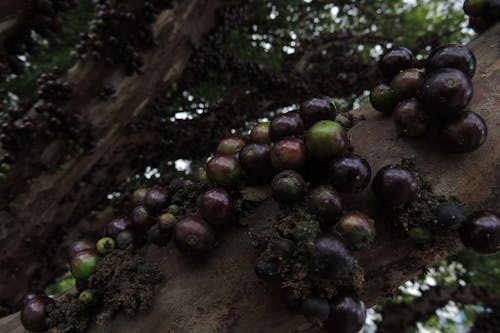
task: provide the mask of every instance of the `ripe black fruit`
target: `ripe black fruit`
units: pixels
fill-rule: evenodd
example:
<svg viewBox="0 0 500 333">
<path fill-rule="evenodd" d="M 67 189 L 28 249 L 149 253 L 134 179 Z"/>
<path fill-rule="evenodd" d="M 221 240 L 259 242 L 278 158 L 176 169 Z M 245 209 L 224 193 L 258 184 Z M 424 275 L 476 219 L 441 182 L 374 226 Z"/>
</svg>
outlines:
<svg viewBox="0 0 500 333">
<path fill-rule="evenodd" d="M 330 315 L 326 322 L 327 332 L 336 333 L 358 333 L 364 325 L 366 318 L 366 309 L 364 303 L 356 294 L 344 292 L 345 293 L 340 293 L 334 296 L 330 302 Z"/>
<path fill-rule="evenodd" d="M 350 274 L 354 266 L 354 259 L 353 257 L 347 248 L 338 238 L 333 235 L 324 235 L 317 238 L 315 242 L 315 263 L 316 269 L 320 275 L 325 278 L 332 279 L 346 278 Z"/>
<path fill-rule="evenodd" d="M 397 132 L 402 136 L 415 137 L 423 136 L 428 130 L 430 123 L 429 117 L 427 115 L 424 111 L 421 103 L 416 99 L 411 99 L 399 103 L 394 110 L 392 115 L 392 119 L 396 127 Z"/>
<path fill-rule="evenodd" d="M 143 231 L 145 230 L 150 226 L 151 220 L 148 212 L 144 206 L 136 206 L 132 211 L 130 218 L 133 228 L 139 231 Z"/>
<path fill-rule="evenodd" d="M 391 88 L 395 98 L 399 101 L 417 96 L 420 89 L 424 81 L 424 74 L 422 70 L 415 68 L 411 68 L 403 71 L 399 73 L 392 79 L 391 84 Z"/>
<path fill-rule="evenodd" d="M 336 223 L 338 219 L 342 214 L 342 205 L 341 198 L 337 191 L 332 186 L 326 185 L 322 185 L 311 190 L 307 197 L 307 204 L 309 208 L 315 215 L 323 220 L 327 226 L 332 226 Z"/>
<path fill-rule="evenodd" d="M 306 184 L 304 180 L 301 175 L 294 171 L 290 170 L 285 170 L 280 173 L 273 178 L 271 185 L 271 192 L 274 199 L 279 202 L 288 204 L 296 202 L 303 198 L 306 192 Z"/>
<path fill-rule="evenodd" d="M 427 60 L 426 71 L 428 74 L 437 69 L 444 68 L 454 68 L 463 72 L 471 78 L 472 78 L 476 70 L 476 60 L 474 55 L 470 49 L 463 45 L 457 44 L 449 44 L 436 48 L 432 52 Z"/>
<path fill-rule="evenodd" d="M 307 156 L 306 153 L 306 148 L 302 140 L 298 138 L 292 137 L 287 137 L 278 141 L 273 147 L 271 153 L 271 161 L 274 168 L 279 171 L 286 170 L 298 170 L 302 169 L 305 165 Z"/>
<path fill-rule="evenodd" d="M 203 193 L 198 200 L 198 208 L 201 216 L 210 223 L 220 225 L 229 223 L 234 220 L 235 210 L 235 204 L 230 194 L 224 188 L 213 188 Z"/>
<path fill-rule="evenodd" d="M 151 188 L 146 194 L 144 198 L 144 205 L 147 209 L 153 213 L 158 212 L 169 204 L 170 200 L 170 196 L 168 190 L 161 188 Z"/>
<path fill-rule="evenodd" d="M 141 205 L 144 203 L 144 199 L 146 195 L 149 190 L 148 188 L 140 188 L 138 189 L 137 189 L 132 193 L 131 200 L 134 205 Z"/>
<path fill-rule="evenodd" d="M 106 235 L 111 237 L 114 238 L 122 231 L 127 230 L 130 226 L 130 222 L 125 218 L 118 218 L 111 220 L 108 224 L 106 228 Z"/>
<path fill-rule="evenodd" d="M 343 193 L 354 193 L 362 191 L 369 184 L 371 177 L 371 169 L 369 164 L 366 160 L 355 154 L 345 154 L 335 159 L 329 169 L 329 175 L 330 183 L 339 191 Z"/>
<path fill-rule="evenodd" d="M 455 204 L 451 202 L 443 202 L 433 209 L 432 212 L 434 214 L 437 226 L 441 228 L 454 230 L 457 229 L 465 222 L 466 218 L 461 208 Z"/>
<path fill-rule="evenodd" d="M 255 265 L 255 272 L 258 277 L 265 280 L 270 280 L 279 277 L 279 269 L 277 264 L 273 261 L 269 260 L 266 260 L 258 259 Z"/>
<path fill-rule="evenodd" d="M 395 106 L 397 105 L 398 101 L 391 87 L 385 84 L 379 84 L 373 88 L 370 94 L 370 102 L 375 110 L 382 112 L 386 114 L 391 114 Z"/>
<path fill-rule="evenodd" d="M 485 142 L 487 135 L 487 126 L 484 120 L 478 114 L 469 111 L 465 111 L 455 118 L 448 121 L 441 130 L 440 136 L 440 140 L 447 149 L 453 152 L 461 153 L 470 152 L 476 150 Z"/>
<path fill-rule="evenodd" d="M 379 170 L 379 171 L 374 178 L 372 188 L 376 195 L 380 197 L 380 198 L 386 206 L 393 207 L 403 204 L 413 199 L 416 195 L 419 187 L 417 179 L 413 172 L 402 166 L 394 165 L 388 165 Z"/>
<path fill-rule="evenodd" d="M 32 299 L 23 306 L 21 310 L 21 322 L 24 328 L 29 331 L 34 332 L 42 332 L 48 329 L 48 325 L 47 321 L 49 313 L 51 309 L 54 305 L 54 301 L 47 296 L 42 295 Z"/>
<path fill-rule="evenodd" d="M 275 117 L 271 122 L 269 128 L 269 136 L 272 141 L 275 142 L 284 137 L 291 136 L 301 135 L 304 131 L 304 124 L 300 116 L 297 112 L 292 111 Z"/>
<path fill-rule="evenodd" d="M 241 167 L 250 181 L 257 183 L 263 183 L 267 182 L 272 178 L 274 171 L 271 159 L 271 148 L 265 144 L 259 144 L 251 143 L 242 148 L 239 154 L 239 160 Z"/>
<path fill-rule="evenodd" d="M 379 69 L 384 76 L 388 79 L 392 79 L 395 75 L 401 71 L 411 67 L 413 62 L 413 56 L 412 52 L 408 49 L 404 47 L 400 47 L 391 49 L 385 53 L 382 57 L 379 62 Z"/>
<path fill-rule="evenodd" d="M 197 216 L 191 215 L 183 218 L 176 223 L 174 227 L 173 240 L 177 249 L 183 252 L 197 255 L 204 254 L 214 246 L 215 238 L 214 232 L 211 226 L 201 218 Z"/>
<path fill-rule="evenodd" d="M 477 212 L 470 216 L 462 226 L 459 231 L 460 239 L 465 246 L 482 255 L 490 255 L 498 253 L 500 250 L 500 216 L 492 212 L 486 211 Z"/>
<path fill-rule="evenodd" d="M 337 114 L 337 110 L 335 105 L 329 97 L 321 97 L 317 98 L 313 98 L 308 100 L 301 105 L 299 112 L 302 119 L 306 128 L 310 127 L 320 120 L 335 120 Z"/>
</svg>

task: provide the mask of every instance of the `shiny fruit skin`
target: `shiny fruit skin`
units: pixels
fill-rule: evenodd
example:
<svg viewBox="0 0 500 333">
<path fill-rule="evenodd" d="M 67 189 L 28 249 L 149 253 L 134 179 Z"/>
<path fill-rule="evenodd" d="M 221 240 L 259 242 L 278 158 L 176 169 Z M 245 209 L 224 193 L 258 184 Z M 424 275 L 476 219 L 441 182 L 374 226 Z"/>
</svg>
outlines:
<svg viewBox="0 0 500 333">
<path fill-rule="evenodd" d="M 96 244 L 96 248 L 98 253 L 102 255 L 106 255 L 110 253 L 116 248 L 116 245 L 115 240 L 109 237 L 105 237 L 98 240 Z"/>
<path fill-rule="evenodd" d="M 370 93 L 370 102 L 374 109 L 380 112 L 390 115 L 397 104 L 398 100 L 395 95 L 392 89 L 389 85 L 383 84 L 379 84 L 373 88 Z"/>
<path fill-rule="evenodd" d="M 488 0 L 465 0 L 463 6 L 464 13 L 470 16 L 479 17 L 484 16 L 487 12 L 488 4 Z"/>
<path fill-rule="evenodd" d="M 387 207 L 395 207 L 403 204 L 415 198 L 419 187 L 417 179 L 413 172 L 404 167 L 396 165 L 388 165 L 379 170 L 374 179 L 372 184 L 372 188 L 375 193 Z"/>
<path fill-rule="evenodd" d="M 411 68 L 403 71 L 399 73 L 392 79 L 391 84 L 391 88 L 394 94 L 395 98 L 399 101 L 417 96 L 420 89 L 424 81 L 424 74 L 422 70 L 415 68 Z"/>
<path fill-rule="evenodd" d="M 76 278 L 85 280 L 89 278 L 90 276 L 95 270 L 100 258 L 96 250 L 85 250 L 78 253 L 71 258 L 70 262 L 70 266 L 72 275 Z"/>
<path fill-rule="evenodd" d="M 144 205 L 146 209 L 152 213 L 158 212 L 169 204 L 170 200 L 170 195 L 167 189 L 159 188 L 152 188 L 146 193 L 144 200 Z"/>
<path fill-rule="evenodd" d="M 353 257 L 347 248 L 338 238 L 333 235 L 321 235 L 315 241 L 315 265 L 318 272 L 322 277 L 329 279 L 336 279 L 345 278 L 350 275 L 354 267 L 354 259 Z"/>
<path fill-rule="evenodd" d="M 174 227 L 173 240 L 176 247 L 179 251 L 195 255 L 200 255 L 209 251 L 213 246 L 215 242 L 215 237 L 214 232 L 211 226 L 201 218 L 197 216 L 191 215 L 183 218 L 176 223 Z"/>
<path fill-rule="evenodd" d="M 235 202 L 229 193 L 225 189 L 218 187 L 220 188 L 213 188 L 203 193 L 198 199 L 198 207 L 200 215 L 208 222 L 215 225 L 220 225 L 227 224 L 233 221 L 235 217 Z"/>
<path fill-rule="evenodd" d="M 437 227 L 449 230 L 455 230 L 459 228 L 466 221 L 466 217 L 463 212 L 461 208 L 455 204 L 451 202 L 443 202 L 433 209 L 432 212 L 435 218 L 435 222 Z"/>
<path fill-rule="evenodd" d="M 245 146 L 246 142 L 241 138 L 236 136 L 228 136 L 220 141 L 218 145 L 216 150 L 218 154 L 235 154 L 239 152 L 243 146 Z"/>
<path fill-rule="evenodd" d="M 251 143 L 242 148 L 239 154 L 239 161 L 242 169 L 249 180 L 254 183 L 264 183 L 269 181 L 274 174 L 274 169 L 271 160 L 271 148 L 266 144 L 261 144 Z"/>
<path fill-rule="evenodd" d="M 407 69 L 411 67 L 414 59 L 412 52 L 408 49 L 404 47 L 399 47 L 388 50 L 382 57 L 379 62 L 379 69 L 386 79 L 391 79 L 397 74 L 401 71 Z"/>
<path fill-rule="evenodd" d="M 307 200 L 307 205 L 312 212 L 318 217 L 322 219 L 328 226 L 332 226 L 336 223 L 338 219 L 342 214 L 342 203 L 341 198 L 337 191 L 332 186 L 326 185 L 322 185 L 313 189 L 308 193 Z"/>
<path fill-rule="evenodd" d="M 302 199 L 305 195 L 306 191 L 306 184 L 304 180 L 301 175 L 294 171 L 290 170 L 285 170 L 276 175 L 273 179 L 271 185 L 271 192 L 273 197 L 277 202 L 289 204 L 297 202 Z"/>
<path fill-rule="evenodd" d="M 272 142 L 275 142 L 284 137 L 300 135 L 304 132 L 304 124 L 300 116 L 297 112 L 291 111 L 284 114 L 274 117 L 270 124 L 269 129 L 269 136 Z"/>
<path fill-rule="evenodd" d="M 55 302 L 49 297 L 44 295 L 32 299 L 28 302 L 22 307 L 20 315 L 22 324 L 25 329 L 32 332 L 42 332 L 46 331 L 49 327 L 47 321 L 49 313 Z"/>
<path fill-rule="evenodd" d="M 273 261 L 258 259 L 255 265 L 255 272 L 258 277 L 264 280 L 271 280 L 279 277 L 279 269 L 277 264 Z"/>
<path fill-rule="evenodd" d="M 345 129 L 339 124 L 333 121 L 323 120 L 313 125 L 307 132 L 306 137 L 306 147 L 309 155 L 321 161 L 326 161 L 345 152 L 348 145 L 348 138 Z"/>
<path fill-rule="evenodd" d="M 210 180 L 220 186 L 229 187 L 235 185 L 240 179 L 242 171 L 238 161 L 233 155 L 216 155 L 208 161 L 206 168 L 207 175 Z"/>
<path fill-rule="evenodd" d="M 471 81 L 469 77 L 461 71 L 453 68 L 442 68 L 434 71 L 427 76 L 420 93 L 420 99 L 427 111 L 439 117 L 449 117 L 459 114 L 469 103 L 473 94 L 473 89 Z"/>
<path fill-rule="evenodd" d="M 432 52 L 427 60 L 426 68 L 426 72 L 430 73 L 440 68 L 455 68 L 465 73 L 468 77 L 472 78 L 476 70 L 476 60 L 472 51 L 464 45 L 458 44 L 450 44 L 441 46 L 432 51 Z"/>
<path fill-rule="evenodd" d="M 21 300 L 21 305 L 25 305 L 26 304 L 32 300 L 39 297 L 46 297 L 46 295 L 43 291 L 39 290 L 34 290 L 36 291 L 29 292 L 23 295 L 22 299 Z"/>
<path fill-rule="evenodd" d="M 115 218 L 109 222 L 106 228 L 106 235 L 112 238 L 116 238 L 116 237 L 120 232 L 125 230 L 129 228 L 130 226 L 130 222 L 125 218 Z"/>
<path fill-rule="evenodd" d="M 357 333 L 361 330 L 365 323 L 366 317 L 366 309 L 364 303 L 356 294 L 344 292 L 334 296 L 330 302 L 330 315 L 326 322 L 326 328 L 328 333 Z"/>
<path fill-rule="evenodd" d="M 487 125 L 481 116 L 473 112 L 465 111 L 457 117 L 448 121 L 441 130 L 440 137 L 440 141 L 447 150 L 458 153 L 465 153 L 473 151 L 479 148 L 485 141 L 487 137 Z"/>
<path fill-rule="evenodd" d="M 329 179 L 331 184 L 339 191 L 343 193 L 355 193 L 360 192 L 368 186 L 371 178 L 371 168 L 368 162 L 363 158 L 356 154 L 348 153 L 350 154 L 345 154 L 335 159 L 332 163 L 329 169 Z"/>
<path fill-rule="evenodd" d="M 91 249 L 91 250 L 95 249 L 96 244 L 95 241 L 90 240 L 90 239 L 85 238 L 80 240 L 79 240 L 71 245 L 69 251 L 69 256 L 70 258 L 82 251 Z"/>
<path fill-rule="evenodd" d="M 500 252 L 500 216 L 492 212 L 486 211 L 481 211 L 473 214 L 469 217 L 459 230 L 460 239 L 466 247 L 481 255 L 492 255 Z"/>
<path fill-rule="evenodd" d="M 134 205 L 141 205 L 144 203 L 144 199 L 147 193 L 150 189 L 146 188 L 140 188 L 138 189 L 137 189 L 132 193 L 131 200 Z"/>
<path fill-rule="evenodd" d="M 366 247 L 372 243 L 375 238 L 376 233 L 374 220 L 359 211 L 350 211 L 341 216 L 335 227 L 335 229 L 347 242 L 353 250 L 359 250 Z"/>
<path fill-rule="evenodd" d="M 300 108 L 299 113 L 304 123 L 306 129 L 310 127 L 320 120 L 335 120 L 337 114 L 337 110 L 335 105 L 329 97 L 320 97 L 318 98 L 312 98 L 306 101 L 302 104 Z"/>
<path fill-rule="evenodd" d="M 307 157 L 306 151 L 306 147 L 301 139 L 293 137 L 286 137 L 278 141 L 273 147 L 271 153 L 271 159 L 272 165 L 277 171 L 288 170 L 301 170 L 305 165 Z"/>
<path fill-rule="evenodd" d="M 420 137 L 427 133 L 430 125 L 430 121 L 421 104 L 417 99 L 411 99 L 409 100 L 403 101 L 397 105 L 392 114 L 392 119 L 399 135 L 410 137 Z"/>
<path fill-rule="evenodd" d="M 144 206 L 138 206 L 133 209 L 130 217 L 131 223 L 133 228 L 139 231 L 143 231 L 147 229 L 150 225 L 151 224 L 151 220 L 149 214 L 147 210 Z"/>
<path fill-rule="evenodd" d="M 269 134 L 269 130 L 270 122 L 258 122 L 252 129 L 250 133 L 250 138 L 251 142 L 259 144 L 270 144 L 271 140 Z"/>
</svg>

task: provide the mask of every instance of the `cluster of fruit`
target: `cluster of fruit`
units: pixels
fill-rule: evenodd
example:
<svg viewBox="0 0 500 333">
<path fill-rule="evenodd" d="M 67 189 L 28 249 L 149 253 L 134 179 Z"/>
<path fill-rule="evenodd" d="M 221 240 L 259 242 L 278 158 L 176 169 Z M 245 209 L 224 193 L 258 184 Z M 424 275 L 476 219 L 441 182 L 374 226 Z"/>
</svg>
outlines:
<svg viewBox="0 0 500 333">
<path fill-rule="evenodd" d="M 380 71 L 389 84 L 381 83 L 372 90 L 370 96 L 370 102 L 375 109 L 386 114 L 391 115 L 398 133 L 403 136 L 412 137 L 421 137 L 430 133 L 433 124 L 437 126 L 440 143 L 447 149 L 453 152 L 463 153 L 475 150 L 483 144 L 487 135 L 487 127 L 482 117 L 475 113 L 466 109 L 473 95 L 473 88 L 471 79 L 476 69 L 476 61 L 474 55 L 466 46 L 455 44 L 450 44 L 434 49 L 426 60 L 425 69 L 413 68 L 414 57 L 411 51 L 405 47 L 394 48 L 385 53 L 380 60 L 379 65 Z"/>
<path fill-rule="evenodd" d="M 478 32 L 482 32 L 486 30 L 495 23 L 500 21 L 500 0 L 465 0 L 463 7 L 464 11 L 469 17 L 469 26 Z"/>
</svg>

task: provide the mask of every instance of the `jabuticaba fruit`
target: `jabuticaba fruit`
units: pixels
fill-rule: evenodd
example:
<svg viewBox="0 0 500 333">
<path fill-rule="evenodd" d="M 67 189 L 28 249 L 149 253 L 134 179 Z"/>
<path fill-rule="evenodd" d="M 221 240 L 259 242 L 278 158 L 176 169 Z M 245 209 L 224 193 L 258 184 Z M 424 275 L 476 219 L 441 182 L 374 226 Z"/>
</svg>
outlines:
<svg viewBox="0 0 500 333">
<path fill-rule="evenodd" d="M 277 171 L 288 170 L 301 170 L 305 166 L 307 158 L 306 147 L 301 139 L 293 137 L 287 137 L 283 138 L 276 143 L 274 145 L 271 152 L 271 159 L 272 165 Z"/>
<path fill-rule="evenodd" d="M 399 47 L 388 50 L 381 58 L 379 62 L 379 69 L 380 71 L 386 79 L 391 79 L 397 74 L 403 70 L 410 68 L 412 65 L 414 57 L 412 52 L 407 48 L 403 47 Z"/>
<path fill-rule="evenodd" d="M 270 122 L 258 122 L 252 129 L 250 133 L 250 138 L 251 142 L 259 144 L 270 144 L 271 142 L 270 135 L 269 137 L 269 132 Z"/>
<path fill-rule="evenodd" d="M 299 113 L 303 121 L 306 129 L 310 127 L 316 123 L 321 120 L 335 120 L 337 114 L 337 110 L 335 105 L 329 97 L 321 97 L 317 98 L 313 98 L 306 101 L 302 104 L 299 110 Z"/>
<path fill-rule="evenodd" d="M 185 186 L 185 181 L 183 178 L 177 177 L 175 177 L 170 180 L 168 185 L 168 189 L 171 193 L 175 193 L 181 189 Z"/>
<path fill-rule="evenodd" d="M 426 67 L 426 72 L 429 73 L 441 68 L 454 68 L 463 72 L 472 78 L 476 70 L 476 60 L 472 51 L 464 45 L 458 44 L 450 44 L 441 46 L 432 51 L 427 60 Z"/>
<path fill-rule="evenodd" d="M 433 240 L 433 236 L 431 232 L 427 227 L 421 226 L 413 226 L 408 229 L 407 234 L 409 238 L 418 244 L 422 244 L 422 245 L 430 242 Z"/>
<path fill-rule="evenodd" d="M 417 97 L 419 91 L 424 81 L 424 74 L 422 70 L 415 68 L 411 68 L 403 71 L 399 73 L 393 78 L 391 82 L 391 86 L 392 92 L 397 100 L 400 101 L 411 98 Z"/>
<path fill-rule="evenodd" d="M 365 323 L 366 317 L 366 309 L 362 300 L 353 292 L 341 292 L 333 297 L 330 301 L 330 313 L 325 325 L 327 333 L 357 333 L 361 330 Z"/>
<path fill-rule="evenodd" d="M 265 260 L 259 259 L 256 261 L 255 268 L 255 272 L 258 277 L 264 280 L 271 280 L 276 278 L 279 277 L 279 269 L 277 263 L 271 260 Z"/>
<path fill-rule="evenodd" d="M 83 303 L 86 306 L 90 306 L 94 304 L 97 300 L 93 292 L 89 289 L 86 289 L 81 292 L 80 293 L 78 297 L 79 301 Z"/>
<path fill-rule="evenodd" d="M 215 225 L 220 225 L 227 224 L 233 221 L 235 217 L 235 203 L 231 195 L 224 189 L 219 187 L 217 188 L 213 188 L 206 191 L 198 198 L 198 207 L 200 215 L 208 222 Z"/>
<path fill-rule="evenodd" d="M 104 237 L 104 238 L 99 239 L 96 244 L 96 248 L 98 253 L 102 255 L 106 255 L 110 253 L 116 248 L 116 244 L 114 240 L 112 238 L 108 237 Z"/>
<path fill-rule="evenodd" d="M 304 131 L 304 124 L 299 114 L 295 111 L 291 111 L 284 114 L 276 116 L 272 120 L 269 127 L 269 136 L 272 142 L 275 142 L 284 137 L 301 135 Z"/>
<path fill-rule="evenodd" d="M 164 213 L 158 217 L 158 227 L 162 230 L 166 231 L 173 230 L 174 225 L 177 223 L 177 219 L 173 214 L 169 213 Z"/>
<path fill-rule="evenodd" d="M 218 185 L 227 187 L 235 185 L 240 179 L 242 171 L 239 163 L 237 159 L 232 155 L 216 155 L 208 161 L 206 166 L 206 170 L 208 178 L 213 182 Z"/>
<path fill-rule="evenodd" d="M 339 124 L 333 121 L 326 120 L 322 120 L 313 125 L 307 132 L 305 141 L 308 154 L 319 161 L 326 161 L 345 152 L 348 146 L 348 138 L 345 129 Z"/>
<path fill-rule="evenodd" d="M 310 191 L 307 196 L 307 205 L 310 210 L 314 214 L 324 222 L 326 226 L 332 226 L 336 223 L 338 219 L 342 214 L 342 203 L 341 198 L 339 194 L 334 187 L 327 185 L 322 185 L 315 188 Z"/>
<path fill-rule="evenodd" d="M 144 199 L 147 193 L 150 189 L 148 188 L 138 188 L 132 193 L 131 200 L 134 205 L 143 205 L 144 203 Z"/>
<path fill-rule="evenodd" d="M 399 135 L 410 137 L 420 137 L 426 134 L 430 125 L 430 120 L 421 103 L 416 99 L 411 99 L 409 100 L 403 101 L 397 105 L 392 114 L 392 119 Z"/>
<path fill-rule="evenodd" d="M 27 331 L 34 332 L 44 332 L 49 328 L 48 323 L 48 319 L 49 313 L 54 305 L 55 302 L 49 297 L 45 295 L 40 295 L 32 299 L 22 306 L 20 316 L 21 322 L 23 326 Z"/>
<path fill-rule="evenodd" d="M 246 142 L 241 138 L 236 136 L 228 136 L 220 141 L 218 145 L 216 150 L 218 154 L 235 154 L 239 152 L 243 146 L 245 146 Z"/>
<path fill-rule="evenodd" d="M 368 246 L 372 243 L 375 238 L 376 232 L 375 227 L 375 223 L 373 219 L 358 211 L 350 211 L 343 214 L 335 226 L 335 230 L 339 233 L 351 248 L 355 250 L 359 250 Z"/>
<path fill-rule="evenodd" d="M 442 68 L 434 71 L 427 76 L 419 94 L 419 98 L 422 102 L 426 110 L 431 114 L 440 117 L 448 117 L 458 115 L 469 103 L 473 94 L 473 87 L 470 78 L 460 70 L 452 68 Z"/>
<path fill-rule="evenodd" d="M 91 249 L 95 249 L 95 245 L 96 245 L 95 241 L 93 241 L 87 238 L 86 238 L 79 240 L 71 245 L 69 249 L 69 258 L 73 257 L 76 254 L 82 251 Z"/>
<path fill-rule="evenodd" d="M 460 239 L 466 247 L 481 255 L 492 255 L 500 252 L 500 217 L 499 215 L 489 211 L 481 211 L 473 214 L 462 225 L 459 231 Z"/>
<path fill-rule="evenodd" d="M 466 221 L 466 217 L 460 207 L 454 203 L 446 201 L 439 204 L 439 205 L 432 209 L 432 212 L 434 216 L 436 226 L 443 229 L 451 230 L 455 230 L 461 227 L 462 224 Z"/>
<path fill-rule="evenodd" d="M 254 183 L 264 183 L 269 181 L 274 174 L 274 169 L 271 160 L 271 149 L 269 145 L 265 144 L 250 143 L 242 148 L 239 154 L 239 161 L 242 169 L 249 180 Z"/>
<path fill-rule="evenodd" d="M 415 198 L 419 188 L 418 181 L 414 173 L 410 170 L 402 166 L 396 165 L 388 165 L 379 170 L 374 179 L 372 184 L 372 188 L 374 192 L 387 207 L 395 207 L 403 204 Z"/>
<path fill-rule="evenodd" d="M 279 257 L 284 258 L 290 258 L 294 254 L 296 247 L 295 243 L 289 239 L 281 238 L 282 239 L 277 239 L 272 241 L 270 244 L 270 248 L 273 254 Z"/>
<path fill-rule="evenodd" d="M 388 85 L 382 83 L 377 85 L 371 90 L 369 99 L 371 104 L 375 110 L 390 115 L 395 107 L 398 103 L 398 99 L 396 98 L 392 88 Z"/>
<path fill-rule="evenodd" d="M 167 189 L 161 188 L 151 188 L 146 194 L 144 198 L 144 205 L 150 212 L 154 213 L 158 212 L 167 207 L 170 202 L 170 194 Z"/>
<path fill-rule="evenodd" d="M 84 280 L 88 279 L 95 270 L 100 258 L 96 250 L 89 249 L 87 250 L 81 251 L 74 255 L 70 260 L 70 269 L 73 276 L 78 279 L 84 279 Z"/>
<path fill-rule="evenodd" d="M 137 240 L 137 236 L 135 232 L 132 230 L 126 230 L 119 232 L 115 238 L 115 241 L 118 248 L 124 250 L 129 248 L 133 248 Z"/>
<path fill-rule="evenodd" d="M 303 301 L 300 306 L 299 311 L 303 315 L 307 317 L 317 318 L 322 321 L 325 321 L 329 317 L 330 311 L 330 305 L 327 299 L 317 296 L 310 296 Z"/>
<path fill-rule="evenodd" d="M 25 294 L 23 296 L 20 303 L 23 306 L 32 300 L 38 297 L 45 296 L 47 295 L 42 291 L 40 290 L 34 290 L 36 291 L 32 291 Z"/>
<path fill-rule="evenodd" d="M 305 195 L 306 191 L 306 183 L 302 176 L 298 173 L 292 170 L 285 170 L 276 175 L 273 179 L 271 183 L 271 190 L 272 196 L 277 202 L 289 204 L 297 202 L 302 199 Z"/>
<path fill-rule="evenodd" d="M 106 235 L 112 238 L 116 238 L 117 234 L 129 228 L 130 227 L 130 223 L 128 219 L 121 217 L 120 218 L 116 218 L 112 220 L 107 224 L 106 229 Z"/>
<path fill-rule="evenodd" d="M 140 205 L 142 206 L 137 206 L 132 210 L 130 218 L 131 222 L 133 228 L 139 231 L 143 231 L 147 229 L 150 225 L 151 223 L 151 219 L 149 214 L 147 210 L 144 206 Z"/>
<path fill-rule="evenodd" d="M 214 245 L 215 241 L 215 237 L 213 229 L 209 224 L 200 217 L 194 215 L 190 215 L 181 219 L 174 225 L 173 240 L 174 244 L 179 251 L 190 254 L 199 255 L 207 253 Z"/>
<path fill-rule="evenodd" d="M 486 141 L 487 135 L 487 126 L 482 117 L 475 113 L 470 111 L 465 111 L 455 118 L 448 121 L 441 130 L 440 136 L 439 137 L 442 144 L 447 150 L 458 153 L 465 153 L 473 151 L 477 149 Z"/>
<path fill-rule="evenodd" d="M 371 168 L 367 160 L 355 154 L 349 153 L 336 158 L 332 163 L 329 169 L 329 181 L 339 192 L 346 193 L 355 193 L 360 192 L 367 187 L 371 179 Z"/>
<path fill-rule="evenodd" d="M 476 17 L 480 17 L 486 15 L 488 6 L 488 0 L 465 0 L 463 6 L 464 13 L 470 16 Z"/>
<path fill-rule="evenodd" d="M 314 255 L 315 259 L 315 263 L 314 263 L 316 271 L 324 278 L 329 279 L 339 279 L 348 277 L 354 268 L 354 259 L 348 249 L 340 239 L 333 235 L 329 234 L 325 234 L 318 237 L 315 241 Z"/>
</svg>

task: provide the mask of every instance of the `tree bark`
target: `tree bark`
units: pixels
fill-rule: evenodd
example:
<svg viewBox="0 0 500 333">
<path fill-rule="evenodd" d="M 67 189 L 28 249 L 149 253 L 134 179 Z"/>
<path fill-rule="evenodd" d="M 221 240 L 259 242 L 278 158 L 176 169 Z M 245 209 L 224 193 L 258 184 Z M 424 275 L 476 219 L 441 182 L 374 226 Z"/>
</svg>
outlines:
<svg viewBox="0 0 500 333">
<path fill-rule="evenodd" d="M 17 157 L 6 183 L 2 185 L 3 194 L 9 192 L 12 199 L 0 210 L 0 257 L 2 269 L 0 273 L 0 304 L 13 304 L 30 285 L 42 286 L 57 274 L 56 269 L 64 266 L 52 259 L 64 238 L 64 232 L 71 221 L 63 225 L 51 221 L 67 221 L 78 202 L 66 198 L 82 180 L 90 176 L 93 184 L 105 182 L 109 172 L 99 172 L 97 177 L 91 172 L 104 161 L 115 166 L 114 157 L 123 160 L 123 152 L 127 153 L 126 126 L 140 117 L 151 99 L 179 77 L 188 62 L 192 51 L 201 44 L 204 36 L 216 23 L 216 12 L 225 1 L 188 0 L 181 3 L 173 9 L 161 12 L 154 26 L 155 37 L 161 46 L 145 53 L 144 75 L 123 78 L 122 69 L 89 62 L 80 63 L 70 70 L 66 79 L 75 85 L 73 98 L 63 107 L 67 110 L 75 110 L 83 117 L 84 128 L 90 128 L 97 139 L 93 149 L 65 163 L 63 171 L 48 171 L 34 166 L 58 158 L 66 143 L 61 139 L 50 142 L 36 142 L 29 151 Z M 116 95 L 107 102 L 99 101 L 98 94 L 105 81 L 113 83 L 117 91 Z"/>
<path fill-rule="evenodd" d="M 8 34 L 20 24 L 22 24 L 22 19 L 26 17 L 32 7 L 31 1 L 27 0 L 4 0 L 0 2 L 0 44 L 2 44 Z"/>
</svg>

